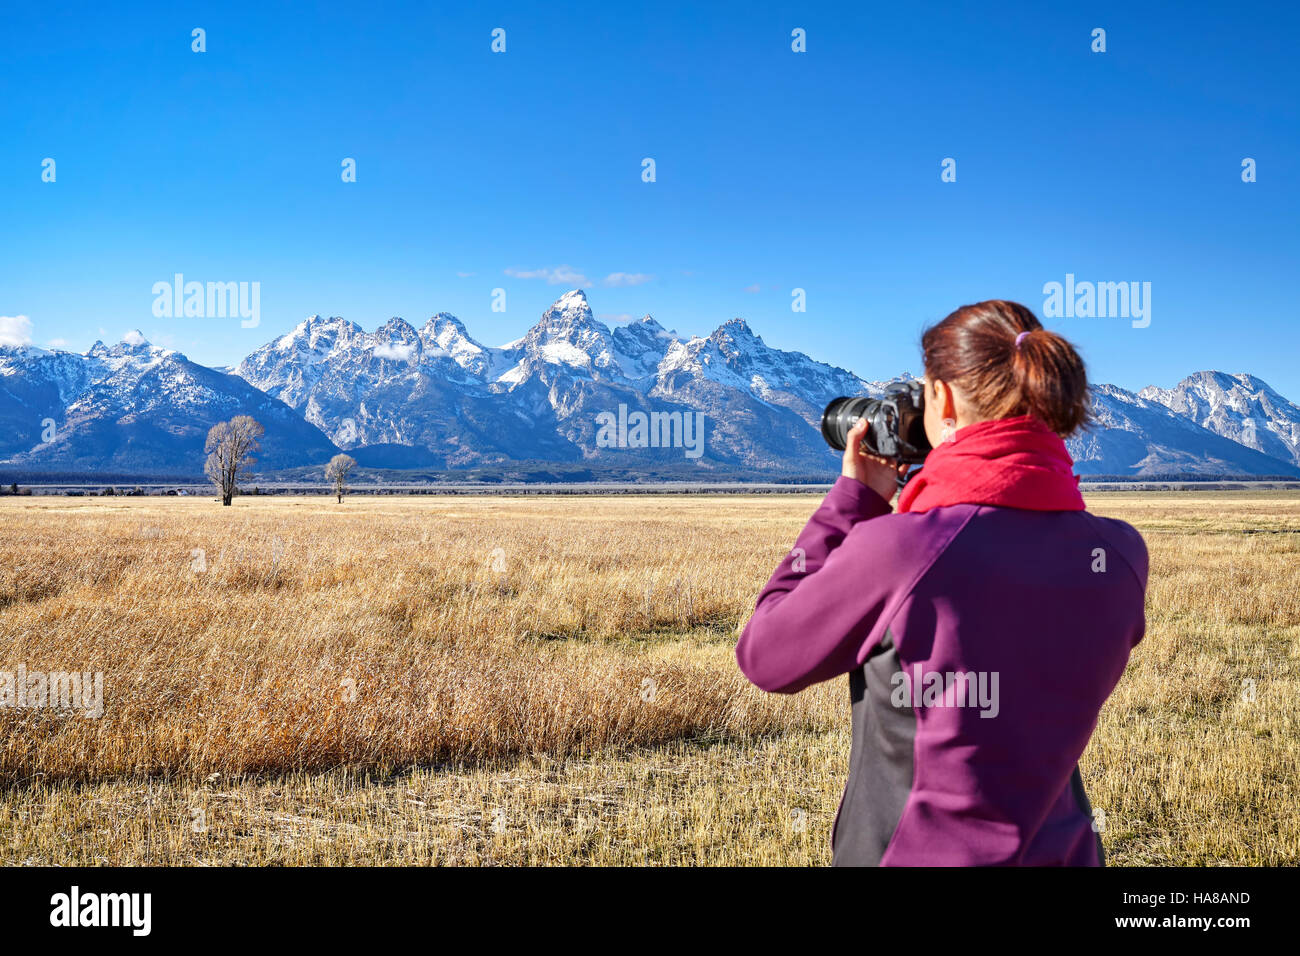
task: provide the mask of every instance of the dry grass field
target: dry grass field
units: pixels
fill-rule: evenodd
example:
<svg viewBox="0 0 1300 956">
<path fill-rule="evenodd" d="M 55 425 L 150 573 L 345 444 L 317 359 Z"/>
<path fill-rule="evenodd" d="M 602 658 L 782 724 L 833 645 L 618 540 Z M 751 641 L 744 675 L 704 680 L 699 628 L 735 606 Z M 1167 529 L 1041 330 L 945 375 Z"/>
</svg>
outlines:
<svg viewBox="0 0 1300 956">
<path fill-rule="evenodd" d="M 242 498 L 226 509 L 205 498 L 0 498 L 0 671 L 103 671 L 103 710 L 98 719 L 55 709 L 0 707 L 0 864 L 827 864 L 828 832 L 847 767 L 848 693 L 843 679 L 785 699 L 750 688 L 733 663 L 734 638 L 762 585 L 818 501 L 814 496 L 631 497 L 434 497 Z M 1093 494 L 1092 510 L 1130 520 L 1146 535 L 1151 554 L 1147 636 L 1103 715 L 1082 767 L 1112 864 L 1297 864 L 1300 849 L 1300 494 L 1280 492 Z"/>
</svg>

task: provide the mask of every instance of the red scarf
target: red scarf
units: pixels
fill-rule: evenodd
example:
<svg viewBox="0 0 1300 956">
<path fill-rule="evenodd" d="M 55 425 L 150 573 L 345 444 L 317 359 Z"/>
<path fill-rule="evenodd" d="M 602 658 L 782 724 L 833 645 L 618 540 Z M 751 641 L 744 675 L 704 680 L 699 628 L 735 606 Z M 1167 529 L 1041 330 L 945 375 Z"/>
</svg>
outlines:
<svg viewBox="0 0 1300 956">
<path fill-rule="evenodd" d="M 898 512 L 922 512 L 944 506 L 964 503 L 999 506 L 1038 511 L 1074 511 L 1086 509 L 1078 487 L 1078 477 L 1072 473 L 1073 463 L 1063 440 L 1040 421 L 1028 415 L 1002 419 L 983 421 L 959 429 L 952 441 L 943 443 L 929 453 L 921 471 L 905 485 L 899 499 Z"/>
</svg>

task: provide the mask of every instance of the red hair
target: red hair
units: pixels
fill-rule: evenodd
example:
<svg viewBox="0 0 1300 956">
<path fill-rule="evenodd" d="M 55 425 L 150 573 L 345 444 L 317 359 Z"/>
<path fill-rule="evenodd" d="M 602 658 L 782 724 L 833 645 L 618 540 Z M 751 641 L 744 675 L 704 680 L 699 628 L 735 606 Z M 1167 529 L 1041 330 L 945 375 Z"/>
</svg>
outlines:
<svg viewBox="0 0 1300 956">
<path fill-rule="evenodd" d="M 1030 414 L 1062 437 L 1068 437 L 1087 420 L 1089 407 L 1086 367 L 1074 347 L 1062 336 L 1044 328 L 1028 307 L 1004 300 L 991 300 L 959 308 L 924 333 L 922 340 L 924 369 L 929 380 L 940 379 L 959 389 L 981 419 L 996 419 Z"/>
</svg>

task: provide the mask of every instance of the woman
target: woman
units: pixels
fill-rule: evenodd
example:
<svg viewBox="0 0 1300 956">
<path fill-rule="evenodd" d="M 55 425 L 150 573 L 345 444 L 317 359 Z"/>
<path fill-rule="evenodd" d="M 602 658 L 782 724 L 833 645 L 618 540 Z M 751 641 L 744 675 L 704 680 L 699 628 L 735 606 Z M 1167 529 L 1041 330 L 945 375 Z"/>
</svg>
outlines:
<svg viewBox="0 0 1300 956">
<path fill-rule="evenodd" d="M 1148 567 L 1145 543 L 1131 525 L 1087 513 L 1064 441 L 1086 420 L 1088 400 L 1085 368 L 1074 348 L 1021 305 L 997 300 L 962 307 L 923 334 L 925 429 L 934 449 L 901 493 L 896 513 L 888 505 L 905 467 L 860 452 L 865 421 L 850 432 L 840 476 L 761 595 L 735 652 L 749 680 L 767 691 L 789 693 L 848 673 L 852 708 L 850 774 L 831 837 L 835 865 L 1103 865 L 1102 849 L 1077 765 L 1107 699 L 1144 631 L 1144 597 Z"/>
</svg>

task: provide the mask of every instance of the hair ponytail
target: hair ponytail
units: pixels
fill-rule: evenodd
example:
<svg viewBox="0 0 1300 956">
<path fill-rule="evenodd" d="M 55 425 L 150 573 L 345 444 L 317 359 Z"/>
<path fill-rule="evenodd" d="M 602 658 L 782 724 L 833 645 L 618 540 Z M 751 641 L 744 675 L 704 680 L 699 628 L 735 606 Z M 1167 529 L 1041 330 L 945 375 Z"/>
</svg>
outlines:
<svg viewBox="0 0 1300 956">
<path fill-rule="evenodd" d="M 1088 419 L 1089 398 L 1085 365 L 1073 346 L 1062 336 L 1044 328 L 1031 311 L 1022 305 L 1002 300 L 991 300 L 961 307 L 924 333 L 922 343 L 926 375 L 956 385 L 981 419 L 995 419 L 1030 414 L 1062 437 L 1068 437 Z"/>
</svg>

